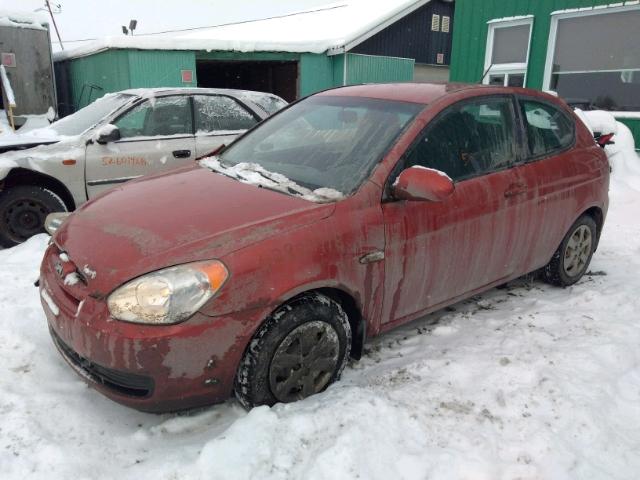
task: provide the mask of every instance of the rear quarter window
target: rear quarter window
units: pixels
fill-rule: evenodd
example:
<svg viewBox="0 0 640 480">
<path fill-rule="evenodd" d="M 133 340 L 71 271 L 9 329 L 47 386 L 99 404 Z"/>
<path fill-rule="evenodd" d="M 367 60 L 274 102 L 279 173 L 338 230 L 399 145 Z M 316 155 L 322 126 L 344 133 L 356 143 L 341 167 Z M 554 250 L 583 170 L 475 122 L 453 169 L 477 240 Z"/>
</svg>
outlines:
<svg viewBox="0 0 640 480">
<path fill-rule="evenodd" d="M 575 136 L 575 126 L 573 120 L 562 110 L 549 104 L 527 99 L 520 99 L 519 102 L 523 117 L 527 140 L 528 155 L 535 158 L 550 155 L 568 148 L 573 144 Z"/>
</svg>

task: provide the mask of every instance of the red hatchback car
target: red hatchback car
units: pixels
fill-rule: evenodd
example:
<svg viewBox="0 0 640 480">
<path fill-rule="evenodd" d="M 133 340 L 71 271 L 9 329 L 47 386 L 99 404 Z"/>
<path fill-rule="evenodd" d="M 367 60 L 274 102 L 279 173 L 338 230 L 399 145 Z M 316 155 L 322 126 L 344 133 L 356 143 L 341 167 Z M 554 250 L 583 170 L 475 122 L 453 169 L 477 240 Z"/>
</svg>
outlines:
<svg viewBox="0 0 640 480">
<path fill-rule="evenodd" d="M 319 93 L 294 104 L 262 123 L 214 157 L 172 172 L 131 182 L 91 201 L 62 221 L 42 261 L 40 284 L 41 297 L 53 340 L 67 362 L 96 389 L 118 402 L 146 411 L 172 411 L 224 401 L 234 392 L 244 406 L 294 401 L 321 391 L 339 377 L 349 356 L 359 358 L 365 339 L 526 273 L 540 270 L 547 281 L 562 286 L 573 284 L 584 274 L 597 245 L 608 206 L 609 164 L 590 132 L 561 100 L 533 90 L 469 85 L 389 84 L 346 87 Z"/>
</svg>

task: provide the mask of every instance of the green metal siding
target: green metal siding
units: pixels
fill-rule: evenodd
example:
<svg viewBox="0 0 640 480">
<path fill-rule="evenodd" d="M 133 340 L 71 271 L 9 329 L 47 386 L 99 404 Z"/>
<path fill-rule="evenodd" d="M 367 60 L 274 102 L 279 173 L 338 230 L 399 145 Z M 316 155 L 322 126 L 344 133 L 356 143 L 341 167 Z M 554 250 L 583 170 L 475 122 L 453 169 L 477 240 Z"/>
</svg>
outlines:
<svg viewBox="0 0 640 480">
<path fill-rule="evenodd" d="M 636 150 L 640 150 L 640 119 L 617 118 L 617 120 L 622 123 L 626 125 L 631 131 L 636 143 Z"/>
<path fill-rule="evenodd" d="M 479 82 L 483 74 L 489 20 L 513 16 L 534 15 L 534 19 L 527 79 L 527 87 L 542 89 L 543 79 L 552 12 L 565 9 L 589 7 L 608 4 L 612 1 L 601 0 L 456 0 L 451 69 L 451 81 L 464 82 Z"/>
<path fill-rule="evenodd" d="M 313 93 L 335 86 L 334 77 L 334 63 L 331 57 L 325 55 L 305 53 L 300 56 L 299 71 L 299 96 L 304 97 Z"/>
<path fill-rule="evenodd" d="M 415 61 L 411 59 L 353 54 L 347 54 L 347 84 L 372 83 L 397 82 L 407 82 L 413 80 L 414 67 Z"/>
<path fill-rule="evenodd" d="M 131 88 L 172 87 L 193 87 L 197 86 L 195 59 L 195 54 L 191 51 L 171 51 L 149 50 L 128 50 L 128 59 Z M 193 81 L 189 83 L 182 83 L 181 70 L 191 70 L 193 73 Z"/>
<path fill-rule="evenodd" d="M 130 88 L 130 76 L 127 50 L 110 50 L 71 60 L 70 67 L 71 89 L 71 98 L 75 109 L 82 108 L 106 93 L 113 92 Z M 90 84 L 101 88 L 94 89 L 89 97 Z"/>
<path fill-rule="evenodd" d="M 196 65 L 197 60 L 242 61 L 298 61 L 298 96 L 303 97 L 324 89 L 343 85 L 345 55 L 328 56 L 324 54 L 273 52 L 239 52 L 217 51 L 208 52 L 118 49 L 107 51 L 68 61 L 70 66 L 71 90 L 75 108 L 81 108 L 106 93 L 132 88 L 193 86 L 197 86 Z M 414 60 L 401 58 L 352 54 L 347 54 L 347 84 L 412 81 L 414 72 Z M 193 82 L 184 85 L 181 80 L 181 70 L 193 70 Z M 87 87 L 80 99 L 80 93 L 84 84 L 93 84 L 100 87 L 89 99 Z"/>
</svg>

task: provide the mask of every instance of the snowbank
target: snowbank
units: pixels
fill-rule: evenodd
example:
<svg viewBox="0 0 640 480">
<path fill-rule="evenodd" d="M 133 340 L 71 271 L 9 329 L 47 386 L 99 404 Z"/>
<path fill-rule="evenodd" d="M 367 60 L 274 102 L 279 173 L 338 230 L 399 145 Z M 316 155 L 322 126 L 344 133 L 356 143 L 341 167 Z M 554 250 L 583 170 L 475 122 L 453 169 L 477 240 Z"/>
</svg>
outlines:
<svg viewBox="0 0 640 480">
<path fill-rule="evenodd" d="M 585 111 L 576 108 L 575 112 L 578 117 L 582 120 L 592 133 L 598 132 L 601 134 L 617 133 L 617 125 L 618 123 L 613 115 L 606 111 L 599 110 Z"/>
<path fill-rule="evenodd" d="M 635 143 L 633 135 L 629 128 L 618 121 L 617 126 L 617 132 L 613 138 L 614 144 L 605 147 L 608 156 L 612 167 L 612 181 L 617 183 L 636 192 L 640 192 L 640 159 L 635 150 Z"/>
<path fill-rule="evenodd" d="M 604 147 L 610 162 L 612 170 L 612 181 L 621 185 L 621 188 L 630 188 L 636 191 L 640 191 L 640 161 L 635 149 L 635 142 L 632 133 L 628 127 L 622 123 L 617 121 L 611 113 L 606 111 L 583 111 L 577 108 L 575 112 L 578 116 L 592 132 L 598 132 L 602 134 L 614 133 L 613 144 Z"/>
<path fill-rule="evenodd" d="M 97 41 L 87 43 L 77 48 L 54 53 L 55 60 L 61 60 L 83 56 L 111 48 L 126 48 L 168 50 L 225 50 L 245 52 L 262 51 L 304 52 L 321 53 L 331 49 L 339 49 L 380 26 L 387 20 L 404 15 L 426 3 L 426 0 L 351 0 L 302 12 L 265 19 L 162 34 L 106 37 Z"/>
</svg>

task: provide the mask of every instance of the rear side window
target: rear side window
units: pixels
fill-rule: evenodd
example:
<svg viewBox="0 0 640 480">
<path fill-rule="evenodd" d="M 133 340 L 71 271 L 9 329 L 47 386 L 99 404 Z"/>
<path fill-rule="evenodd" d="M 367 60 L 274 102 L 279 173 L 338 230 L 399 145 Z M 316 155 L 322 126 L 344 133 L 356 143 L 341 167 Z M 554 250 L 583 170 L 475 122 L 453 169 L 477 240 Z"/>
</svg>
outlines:
<svg viewBox="0 0 640 480">
<path fill-rule="evenodd" d="M 208 133 L 218 131 L 230 131 L 245 130 L 253 127 L 257 122 L 256 118 L 234 99 L 226 96 L 204 95 L 199 95 L 194 97 L 195 106 L 196 128 L 196 133 Z"/>
<path fill-rule="evenodd" d="M 459 181 L 507 168 L 513 165 L 515 159 L 516 145 L 513 131 L 514 117 L 511 99 L 504 97 L 497 97 L 461 103 L 451 107 L 431 122 L 419 139 L 410 150 L 406 158 L 404 168 L 418 165 L 443 171 L 455 181 Z"/>
<path fill-rule="evenodd" d="M 533 157 L 545 156 L 564 149 L 572 145 L 574 138 L 574 125 L 572 120 L 561 110 L 548 104 L 530 100 L 520 100 L 520 104 L 523 114 L 527 136 L 527 143 L 529 155 Z"/>
</svg>

